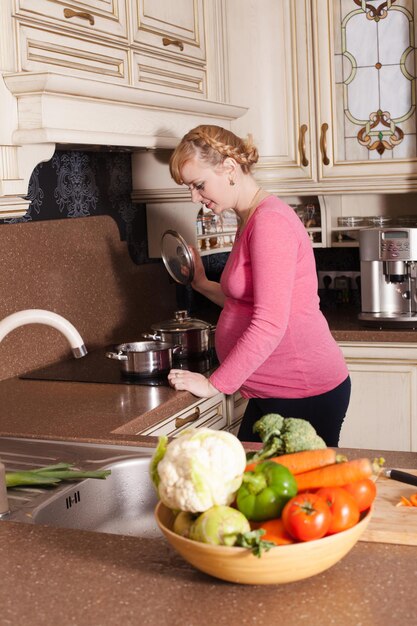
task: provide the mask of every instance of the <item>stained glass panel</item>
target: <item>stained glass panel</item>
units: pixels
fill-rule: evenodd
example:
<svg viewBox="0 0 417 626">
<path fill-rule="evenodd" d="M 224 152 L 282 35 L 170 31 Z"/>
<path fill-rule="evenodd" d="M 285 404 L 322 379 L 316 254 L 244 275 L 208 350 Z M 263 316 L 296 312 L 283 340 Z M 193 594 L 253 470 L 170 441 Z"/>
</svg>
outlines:
<svg viewBox="0 0 417 626">
<path fill-rule="evenodd" d="M 337 161 L 416 158 L 417 154 L 416 141 L 416 96 L 415 92 L 416 64 L 415 39 L 417 8 L 417 0 L 333 0 L 335 33 L 334 32 L 335 52 L 334 66 L 336 86 L 336 100 L 338 132 L 343 140 L 338 142 Z"/>
</svg>

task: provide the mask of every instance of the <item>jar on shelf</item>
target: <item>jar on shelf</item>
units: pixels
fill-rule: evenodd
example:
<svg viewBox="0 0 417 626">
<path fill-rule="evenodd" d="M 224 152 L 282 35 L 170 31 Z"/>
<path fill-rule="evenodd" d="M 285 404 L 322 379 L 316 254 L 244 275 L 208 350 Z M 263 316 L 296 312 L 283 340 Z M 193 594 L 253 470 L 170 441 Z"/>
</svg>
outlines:
<svg viewBox="0 0 417 626">
<path fill-rule="evenodd" d="M 367 218 L 366 219 L 367 223 L 372 226 L 381 226 L 390 225 L 392 222 L 392 218 L 384 216 L 371 216 Z"/>
<path fill-rule="evenodd" d="M 307 229 L 308 228 L 313 228 L 317 226 L 318 226 L 318 218 L 319 212 L 316 211 L 316 206 L 312 203 L 308 203 L 310 204 L 306 204 L 304 209 L 305 211 L 304 223 Z"/>
<path fill-rule="evenodd" d="M 200 210 L 197 216 L 197 236 L 199 236 L 203 235 L 203 209 L 200 209 Z"/>
<path fill-rule="evenodd" d="M 366 219 L 362 217 L 354 216 L 347 216 L 345 217 L 339 217 L 338 220 L 338 226 L 353 227 L 361 226 L 365 226 L 366 224 Z"/>
</svg>

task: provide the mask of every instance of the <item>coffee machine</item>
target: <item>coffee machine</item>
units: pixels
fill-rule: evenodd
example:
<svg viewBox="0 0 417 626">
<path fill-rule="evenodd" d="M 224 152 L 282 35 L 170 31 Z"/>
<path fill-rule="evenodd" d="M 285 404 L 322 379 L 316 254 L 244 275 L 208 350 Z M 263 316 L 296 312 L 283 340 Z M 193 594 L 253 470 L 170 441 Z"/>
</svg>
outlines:
<svg viewBox="0 0 417 626">
<path fill-rule="evenodd" d="M 417 228 L 382 227 L 360 229 L 359 238 L 361 274 L 361 312 L 358 318 L 366 323 L 375 324 L 380 326 L 417 327 L 417 294 L 416 290 L 417 256 Z"/>
</svg>

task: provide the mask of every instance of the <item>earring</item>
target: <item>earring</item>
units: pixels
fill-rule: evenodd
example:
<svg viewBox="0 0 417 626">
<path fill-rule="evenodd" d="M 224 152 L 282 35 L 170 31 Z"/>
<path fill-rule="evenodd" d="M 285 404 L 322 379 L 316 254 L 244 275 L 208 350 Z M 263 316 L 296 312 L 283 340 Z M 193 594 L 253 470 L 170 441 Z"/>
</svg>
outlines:
<svg viewBox="0 0 417 626">
<path fill-rule="evenodd" d="M 235 181 L 234 183 L 233 179 L 230 178 L 229 180 L 229 184 L 230 186 L 234 186 L 235 185 Z"/>
</svg>

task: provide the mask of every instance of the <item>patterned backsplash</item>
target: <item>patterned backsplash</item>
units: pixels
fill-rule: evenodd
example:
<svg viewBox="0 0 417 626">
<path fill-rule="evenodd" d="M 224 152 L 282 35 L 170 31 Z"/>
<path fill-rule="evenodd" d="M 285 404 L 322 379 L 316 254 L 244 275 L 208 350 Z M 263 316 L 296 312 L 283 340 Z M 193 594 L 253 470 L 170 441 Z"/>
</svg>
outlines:
<svg viewBox="0 0 417 626">
<path fill-rule="evenodd" d="M 132 259 L 137 265 L 152 262 L 147 255 L 146 216 L 145 205 L 134 204 L 130 198 L 132 188 L 131 171 L 131 155 L 127 152 L 97 152 L 57 150 L 50 161 L 39 164 L 34 170 L 30 179 L 27 198 L 31 202 L 26 215 L 20 218 L 6 219 L 0 222 L 4 224 L 10 223 L 110 215 L 117 223 L 122 241 L 126 241 Z"/>
</svg>

